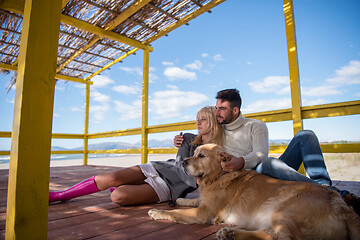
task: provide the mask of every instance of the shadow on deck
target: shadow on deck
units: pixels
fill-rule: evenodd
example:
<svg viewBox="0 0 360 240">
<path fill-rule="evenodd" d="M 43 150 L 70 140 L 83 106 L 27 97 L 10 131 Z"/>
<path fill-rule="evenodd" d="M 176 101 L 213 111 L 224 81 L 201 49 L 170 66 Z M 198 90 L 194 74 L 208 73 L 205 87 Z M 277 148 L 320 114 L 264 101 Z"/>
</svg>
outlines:
<svg viewBox="0 0 360 240">
<path fill-rule="evenodd" d="M 153 221 L 148 217 L 147 212 L 150 208 L 167 209 L 171 209 L 168 203 L 152 204 L 138 206 L 120 207 L 110 201 L 110 191 L 107 190 L 90 195 L 81 197 L 65 203 L 51 204 L 49 207 L 48 239 L 154 239 L 158 240 L 165 239 L 216 239 L 216 232 L 223 226 L 216 226 L 204 224 L 193 224 L 189 225 L 177 224 L 166 221 Z M 61 190 L 71 186 L 82 180 L 98 174 L 118 169 L 117 167 L 99 166 L 73 166 L 69 167 L 55 167 L 50 169 L 50 190 Z M 0 239 L 5 239 L 6 203 L 8 172 L 7 168 L 0 171 Z M 333 185 L 341 189 L 345 189 L 350 191 L 357 195 L 360 195 L 360 182 L 337 181 L 333 181 Z"/>
</svg>

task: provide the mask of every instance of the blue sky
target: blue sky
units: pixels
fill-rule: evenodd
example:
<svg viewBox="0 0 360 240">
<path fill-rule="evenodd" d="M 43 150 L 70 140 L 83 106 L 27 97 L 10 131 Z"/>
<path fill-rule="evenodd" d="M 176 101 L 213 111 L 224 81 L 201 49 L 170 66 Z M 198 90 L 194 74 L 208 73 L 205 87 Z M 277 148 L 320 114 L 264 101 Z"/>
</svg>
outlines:
<svg viewBox="0 0 360 240">
<path fill-rule="evenodd" d="M 152 44 L 154 50 L 150 55 L 149 126 L 160 124 L 194 120 L 198 109 L 206 105 L 214 105 L 216 91 L 227 88 L 239 88 L 243 101 L 242 113 L 249 113 L 287 108 L 291 107 L 284 17 L 282 1 L 268 0 L 238 1 L 229 0 L 214 8 L 211 13 L 206 13 L 191 21 L 189 26 L 183 26 L 170 33 L 168 37 L 163 37 Z M 303 106 L 356 100 L 360 100 L 360 0 L 294 0 L 295 18 Z M 91 88 L 90 116 L 89 133 L 141 127 L 142 67 L 143 51 L 138 51 L 136 55 L 127 58 L 93 79 L 94 84 Z M 83 133 L 84 125 L 84 104 L 85 86 L 81 84 L 59 81 L 56 87 L 53 126 L 53 133 Z M 321 141 L 348 140 L 360 140 L 360 115 L 304 120 L 304 127 L 315 131 Z M 9 76 L 0 76 L 0 84 L 0 131 L 11 131 L 15 90 L 5 93 Z M 270 139 L 290 139 L 293 133 L 292 124 L 288 122 L 268 123 Z M 125 137 L 91 140 L 90 143 L 105 141 L 120 141 L 133 143 L 140 141 L 140 136 Z M 83 145 L 81 140 L 62 140 L 54 139 L 53 145 L 68 147 L 77 147 Z M 150 134 L 148 139 L 161 139 L 172 138 L 177 132 L 160 134 Z M 10 149 L 10 139 L 0 139 L 0 149 Z"/>
</svg>

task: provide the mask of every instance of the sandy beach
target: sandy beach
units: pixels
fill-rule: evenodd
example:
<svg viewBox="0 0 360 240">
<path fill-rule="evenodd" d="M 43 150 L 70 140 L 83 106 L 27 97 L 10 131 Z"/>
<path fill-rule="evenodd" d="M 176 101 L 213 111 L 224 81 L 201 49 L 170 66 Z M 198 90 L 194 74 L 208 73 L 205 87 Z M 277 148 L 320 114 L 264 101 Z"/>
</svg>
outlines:
<svg viewBox="0 0 360 240">
<path fill-rule="evenodd" d="M 352 181 L 360 181 L 360 153 L 355 153 L 350 156 L 342 154 L 335 158 L 333 153 L 329 158 L 326 153 L 325 155 L 326 163 L 331 179 L 335 180 Z M 141 163 L 141 154 L 136 154 L 130 155 L 116 157 L 96 158 L 88 158 L 88 165 L 116 166 L 117 167 L 127 167 L 139 164 Z M 50 164 L 51 167 L 72 166 L 77 166 L 83 164 L 82 159 L 73 159 L 69 160 L 52 160 Z M 176 154 L 149 154 L 148 161 L 164 161 L 168 159 L 175 158 Z M 9 163 L 0 164 L 0 169 L 9 169 Z"/>
</svg>

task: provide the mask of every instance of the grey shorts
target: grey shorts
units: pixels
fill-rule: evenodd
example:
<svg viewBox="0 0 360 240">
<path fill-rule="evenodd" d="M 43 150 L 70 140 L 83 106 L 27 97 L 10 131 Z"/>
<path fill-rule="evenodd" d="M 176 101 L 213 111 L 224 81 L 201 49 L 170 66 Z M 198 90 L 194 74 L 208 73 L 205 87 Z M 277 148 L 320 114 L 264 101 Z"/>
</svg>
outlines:
<svg viewBox="0 0 360 240">
<path fill-rule="evenodd" d="M 161 178 L 156 170 L 151 163 L 145 163 L 147 164 L 143 164 L 139 165 L 140 168 L 142 172 L 145 176 L 146 177 L 145 182 L 147 183 L 154 189 L 158 196 L 160 202 L 170 201 L 170 190 L 165 181 Z"/>
</svg>

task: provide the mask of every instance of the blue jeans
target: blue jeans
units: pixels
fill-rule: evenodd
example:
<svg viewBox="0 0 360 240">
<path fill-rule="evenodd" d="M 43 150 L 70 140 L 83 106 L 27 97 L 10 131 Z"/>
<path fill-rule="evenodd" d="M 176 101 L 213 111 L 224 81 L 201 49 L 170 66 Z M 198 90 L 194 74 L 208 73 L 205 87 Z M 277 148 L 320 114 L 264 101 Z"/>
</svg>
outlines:
<svg viewBox="0 0 360 240">
<path fill-rule="evenodd" d="M 296 134 L 289 144 L 284 153 L 278 158 L 269 157 L 262 161 L 256 168 L 257 172 L 279 179 L 293 181 L 300 181 L 315 182 L 323 185 L 325 184 L 331 186 L 332 183 L 326 168 L 319 142 L 314 132 L 310 130 L 302 130 Z M 309 178 L 297 172 L 302 162 L 304 166 Z"/>
</svg>

